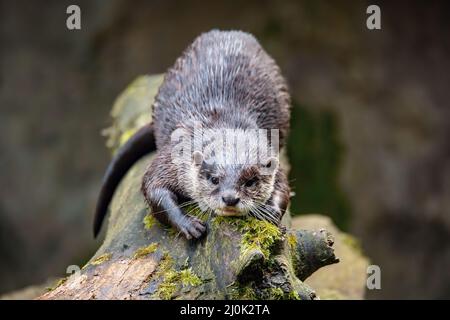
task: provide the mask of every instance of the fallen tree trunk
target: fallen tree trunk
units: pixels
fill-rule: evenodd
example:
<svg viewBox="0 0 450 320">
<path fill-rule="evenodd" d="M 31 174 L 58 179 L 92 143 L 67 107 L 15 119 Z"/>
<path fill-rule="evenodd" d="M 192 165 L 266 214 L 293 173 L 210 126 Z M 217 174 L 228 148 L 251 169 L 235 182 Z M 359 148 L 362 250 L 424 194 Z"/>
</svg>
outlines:
<svg viewBox="0 0 450 320">
<path fill-rule="evenodd" d="M 78 272 L 63 281 L 55 288 L 38 299 L 316 299 L 316 293 L 302 281 L 321 267 L 338 262 L 334 254 L 332 236 L 324 230 L 312 231 L 289 229 L 290 222 L 288 213 L 283 221 L 284 226 L 280 229 L 267 222 L 249 218 L 223 217 L 205 217 L 207 235 L 202 239 L 189 241 L 154 219 L 140 192 L 141 180 L 146 166 L 152 158 L 148 157 L 138 162 L 130 171 L 120 185 L 112 202 L 109 223 L 104 242 L 92 259 Z M 140 77 L 119 97 L 113 109 L 114 126 L 107 131 L 109 137 L 108 144 L 114 151 L 142 125 L 149 121 L 151 104 L 162 77 Z"/>
</svg>

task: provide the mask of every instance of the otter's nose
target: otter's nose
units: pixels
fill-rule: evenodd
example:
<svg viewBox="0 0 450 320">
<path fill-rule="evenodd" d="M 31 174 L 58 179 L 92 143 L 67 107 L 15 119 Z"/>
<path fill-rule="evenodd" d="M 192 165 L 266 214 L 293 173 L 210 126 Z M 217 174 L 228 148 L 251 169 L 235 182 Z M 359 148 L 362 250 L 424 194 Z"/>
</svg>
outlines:
<svg viewBox="0 0 450 320">
<path fill-rule="evenodd" d="M 239 198 L 232 196 L 223 196 L 222 199 L 224 203 L 228 206 L 233 206 L 237 205 L 240 200 Z"/>
</svg>

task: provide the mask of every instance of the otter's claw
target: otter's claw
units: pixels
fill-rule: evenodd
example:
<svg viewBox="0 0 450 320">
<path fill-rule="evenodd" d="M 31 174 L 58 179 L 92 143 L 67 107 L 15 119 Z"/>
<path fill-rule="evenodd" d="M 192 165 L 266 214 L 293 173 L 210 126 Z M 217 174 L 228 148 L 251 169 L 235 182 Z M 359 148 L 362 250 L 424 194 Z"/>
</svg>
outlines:
<svg viewBox="0 0 450 320">
<path fill-rule="evenodd" d="M 185 219 L 180 227 L 180 230 L 184 235 L 187 239 L 198 238 L 199 238 L 205 233 L 206 229 L 206 227 L 203 222 L 199 219 L 195 217 L 191 216 L 186 216 L 186 219 Z"/>
</svg>

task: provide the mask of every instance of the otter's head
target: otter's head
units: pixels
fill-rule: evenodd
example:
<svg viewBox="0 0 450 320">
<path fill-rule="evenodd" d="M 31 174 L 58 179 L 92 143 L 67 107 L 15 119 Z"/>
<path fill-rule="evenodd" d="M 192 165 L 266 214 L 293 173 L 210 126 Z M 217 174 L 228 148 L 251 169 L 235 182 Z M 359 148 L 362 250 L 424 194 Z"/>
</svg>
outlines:
<svg viewBox="0 0 450 320">
<path fill-rule="evenodd" d="M 261 217 L 265 215 L 260 208 L 269 199 L 274 187 L 275 175 L 278 168 L 279 162 L 276 157 L 270 157 L 259 163 L 231 163 L 229 164 L 218 162 L 213 153 L 210 157 L 198 151 L 194 151 L 192 159 L 193 165 L 193 173 L 194 197 L 202 210 L 216 215 L 225 216 L 240 216 L 255 213 Z"/>
</svg>

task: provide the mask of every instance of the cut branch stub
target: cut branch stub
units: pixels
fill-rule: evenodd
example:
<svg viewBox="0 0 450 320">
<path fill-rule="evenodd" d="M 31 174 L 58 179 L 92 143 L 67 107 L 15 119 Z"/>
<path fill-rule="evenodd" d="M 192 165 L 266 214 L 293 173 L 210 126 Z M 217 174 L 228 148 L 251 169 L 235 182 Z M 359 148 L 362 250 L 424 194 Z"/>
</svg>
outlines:
<svg viewBox="0 0 450 320">
<path fill-rule="evenodd" d="M 339 262 L 339 259 L 335 257 L 334 250 L 332 246 L 334 242 L 332 235 L 324 229 L 317 231 L 298 230 L 291 232 L 288 236 L 288 241 L 291 248 L 292 259 L 296 275 L 302 282 L 321 267 Z"/>
</svg>

